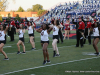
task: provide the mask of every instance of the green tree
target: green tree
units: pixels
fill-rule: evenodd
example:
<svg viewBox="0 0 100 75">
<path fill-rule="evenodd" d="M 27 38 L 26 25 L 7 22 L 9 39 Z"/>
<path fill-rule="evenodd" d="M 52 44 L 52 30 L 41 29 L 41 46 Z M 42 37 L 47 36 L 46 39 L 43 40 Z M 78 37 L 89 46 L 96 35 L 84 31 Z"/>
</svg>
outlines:
<svg viewBox="0 0 100 75">
<path fill-rule="evenodd" d="M 0 11 L 5 11 L 9 4 L 8 0 L 0 0 Z M 15 0 L 11 0 L 14 2 L 15 4 Z"/>
<path fill-rule="evenodd" d="M 43 10 L 43 6 L 39 4 L 34 5 L 32 7 L 32 11 L 34 12 L 38 12 L 39 10 Z"/>
<path fill-rule="evenodd" d="M 2 22 L 2 17 L 0 13 L 0 22 Z"/>
<path fill-rule="evenodd" d="M 10 21 L 11 17 L 10 13 L 8 13 L 8 17 L 7 20 Z"/>
<path fill-rule="evenodd" d="M 19 14 L 17 14 L 15 18 L 16 19 L 20 22 L 21 21 L 21 17 L 20 19 Z"/>
<path fill-rule="evenodd" d="M 32 10 L 33 9 L 29 8 L 28 7 L 27 12 L 32 12 Z"/>
<path fill-rule="evenodd" d="M 40 15 L 47 10 L 39 10 L 38 13 L 38 15 Z"/>
<path fill-rule="evenodd" d="M 18 12 L 24 12 L 24 9 L 20 6 L 17 11 Z"/>
<path fill-rule="evenodd" d="M 7 6 L 7 0 L 0 0 L 0 11 L 5 11 L 5 10 Z"/>
</svg>

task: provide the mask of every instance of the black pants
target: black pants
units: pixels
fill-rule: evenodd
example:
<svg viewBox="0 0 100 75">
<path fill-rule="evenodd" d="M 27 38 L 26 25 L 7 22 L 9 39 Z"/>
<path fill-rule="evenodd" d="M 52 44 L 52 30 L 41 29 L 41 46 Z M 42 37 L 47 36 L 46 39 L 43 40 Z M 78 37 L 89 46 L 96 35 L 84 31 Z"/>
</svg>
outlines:
<svg viewBox="0 0 100 75">
<path fill-rule="evenodd" d="M 79 42 L 82 48 L 83 45 L 83 37 L 80 32 L 82 32 L 81 28 L 80 30 L 79 28 L 76 33 L 77 33 L 76 37 L 78 38 L 76 38 L 77 42 L 76 47 L 79 47 Z"/>
<path fill-rule="evenodd" d="M 91 37 L 92 36 L 88 35 L 88 28 L 86 28 L 85 31 L 84 35 L 86 39 L 86 36 L 88 36 L 88 41 L 90 45 L 91 43 Z M 85 38 L 84 41 L 84 45 L 86 41 L 86 40 Z"/>
<path fill-rule="evenodd" d="M 14 41 L 14 33 L 10 35 L 10 41 Z"/>
<path fill-rule="evenodd" d="M 12 27 L 10 33 L 10 41 L 14 41 L 14 37 L 15 29 L 16 28 Z"/>
<path fill-rule="evenodd" d="M 14 31 L 9 31 L 10 35 L 9 33 L 10 39 L 10 41 L 14 41 Z"/>
<path fill-rule="evenodd" d="M 6 45 L 6 40 L 7 38 L 5 33 L 5 35 L 5 43 Z"/>
<path fill-rule="evenodd" d="M 59 35 L 59 37 L 60 39 L 63 44 L 63 36 L 60 28 L 58 33 Z M 59 43 L 59 38 L 58 41 L 57 43 Z"/>
</svg>

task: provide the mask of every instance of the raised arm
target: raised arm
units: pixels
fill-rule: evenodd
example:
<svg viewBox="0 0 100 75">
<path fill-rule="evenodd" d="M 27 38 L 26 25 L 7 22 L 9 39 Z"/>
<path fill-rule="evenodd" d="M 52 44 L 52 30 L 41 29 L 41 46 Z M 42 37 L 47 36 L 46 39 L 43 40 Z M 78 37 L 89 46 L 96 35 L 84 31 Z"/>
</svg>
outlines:
<svg viewBox="0 0 100 75">
<path fill-rule="evenodd" d="M 63 27 L 60 23 L 59 28 L 63 28 Z"/>
<path fill-rule="evenodd" d="M 77 22 L 74 22 L 74 18 L 73 17 L 72 22 L 73 24 L 77 24 Z"/>
<path fill-rule="evenodd" d="M 36 30 L 36 31 L 40 33 L 41 33 L 42 29 L 42 27 L 41 27 Z"/>
<path fill-rule="evenodd" d="M 25 33 L 25 29 L 23 29 L 22 32 Z"/>
<path fill-rule="evenodd" d="M 53 28 L 49 28 L 47 31 L 49 35 L 50 33 L 51 32 Z"/>
<path fill-rule="evenodd" d="M 16 29 L 16 32 L 19 32 L 19 29 Z"/>
<path fill-rule="evenodd" d="M 49 25 L 50 28 L 53 28 L 55 26 L 53 25 Z"/>
<path fill-rule="evenodd" d="M 6 28 L 4 32 L 6 35 L 7 29 L 8 31 L 8 26 L 6 26 Z"/>
</svg>

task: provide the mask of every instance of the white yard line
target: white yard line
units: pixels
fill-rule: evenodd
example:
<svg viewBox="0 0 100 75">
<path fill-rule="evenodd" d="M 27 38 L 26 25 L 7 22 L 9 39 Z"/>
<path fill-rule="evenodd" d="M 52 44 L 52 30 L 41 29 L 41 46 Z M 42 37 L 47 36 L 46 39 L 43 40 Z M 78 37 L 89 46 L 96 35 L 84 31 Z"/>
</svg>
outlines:
<svg viewBox="0 0 100 75">
<path fill-rule="evenodd" d="M 6 48 L 11 47 L 13 46 L 5 46 L 2 48 Z"/>
<path fill-rule="evenodd" d="M 76 46 L 74 45 L 70 45 L 72 46 L 67 46 L 57 47 L 60 48 L 69 47 Z M 26 51 L 27 52 L 36 51 L 43 50 L 41 49 L 36 50 L 38 49 L 34 50 Z M 16 54 L 18 52 L 13 52 L 15 53 L 6 53 L 9 54 Z M 52 48 L 47 48 L 50 49 L 54 49 Z M 0 55 L 2 55 L 1 53 Z"/>
<path fill-rule="evenodd" d="M 10 44 L 5 44 L 5 46 L 11 45 L 15 45 L 16 44 L 17 45 L 18 40 L 16 43 Z M 35 44 L 37 42 L 41 42 L 41 39 L 40 41 L 36 41 Z M 28 42 L 25 42 L 26 45 Z M 51 39 L 50 41 L 52 41 Z M 30 44 L 30 43 L 29 42 L 29 44 Z"/>
<path fill-rule="evenodd" d="M 72 46 L 67 46 L 57 47 L 59 48 L 70 47 L 76 46 L 74 45 L 70 45 Z M 39 51 L 43 49 L 38 49 L 34 50 L 26 51 L 27 52 L 35 51 Z M 18 52 L 14 52 L 12 53 L 6 53 L 9 54 L 16 54 Z M 50 49 L 54 49 L 52 48 L 47 48 Z M 89 44 L 84 44 L 87 45 Z M 2 55 L 1 53 L 0 55 Z"/>
<path fill-rule="evenodd" d="M 2 74 L 0 74 L 1 75 L 5 75 L 15 73 L 25 71 L 35 69 L 46 67 L 50 67 L 51 66 L 63 64 L 76 62 L 81 61 L 93 59 L 100 58 L 100 56 L 96 57 L 94 57 L 82 59 L 70 61 L 64 62 L 53 64 L 41 66 L 30 68 L 20 70 L 11 72 L 6 73 Z"/>
</svg>

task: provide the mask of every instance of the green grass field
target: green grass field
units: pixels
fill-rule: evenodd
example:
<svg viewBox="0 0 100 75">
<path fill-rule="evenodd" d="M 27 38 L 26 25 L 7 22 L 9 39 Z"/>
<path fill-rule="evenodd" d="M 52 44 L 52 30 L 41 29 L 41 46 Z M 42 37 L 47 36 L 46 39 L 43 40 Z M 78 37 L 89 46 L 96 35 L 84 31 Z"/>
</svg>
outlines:
<svg viewBox="0 0 100 75">
<path fill-rule="evenodd" d="M 96 52 L 94 50 L 92 45 L 88 45 L 88 42 L 85 44 L 83 48 L 79 47 L 80 48 L 75 48 L 76 40 L 77 39 L 64 40 L 64 42 L 63 44 L 59 43 L 58 46 L 59 51 L 61 56 L 59 57 L 55 57 L 54 59 L 53 55 L 52 42 L 52 38 L 48 38 L 50 39 L 50 43 L 48 47 L 49 54 L 51 62 L 51 63 L 44 65 L 42 65 L 43 61 L 43 55 L 42 48 L 40 44 L 40 34 L 36 32 L 35 33 L 35 38 L 36 50 L 31 50 L 31 48 L 32 48 L 30 43 L 28 43 L 29 39 L 27 32 L 27 30 L 24 36 L 25 36 L 25 40 L 26 54 L 21 54 L 17 55 L 17 45 L 16 45 L 19 39 L 17 33 L 15 36 L 15 41 L 13 42 L 9 42 L 9 36 L 7 39 L 7 44 L 5 44 L 4 49 L 4 50 L 7 54 L 10 60 L 6 61 L 2 59 L 5 57 L 1 54 L 0 55 L 0 75 L 100 75 L 100 56 L 91 55 Z M 98 43 L 98 47 L 100 50 L 100 43 Z M 23 51 L 21 46 L 21 52 Z M 52 32 L 51 33 L 52 35 Z"/>
</svg>

